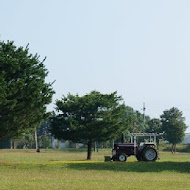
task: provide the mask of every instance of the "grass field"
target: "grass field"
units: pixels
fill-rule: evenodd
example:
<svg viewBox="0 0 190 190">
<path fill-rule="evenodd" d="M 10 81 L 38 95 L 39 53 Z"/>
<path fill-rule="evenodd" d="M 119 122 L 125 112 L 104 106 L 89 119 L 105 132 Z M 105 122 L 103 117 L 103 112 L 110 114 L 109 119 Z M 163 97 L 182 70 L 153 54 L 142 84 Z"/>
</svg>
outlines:
<svg viewBox="0 0 190 190">
<path fill-rule="evenodd" d="M 164 189 L 168 190 L 173 189 L 179 190 L 181 189 L 186 190 L 190 189 L 190 153 L 177 153 L 174 155 L 168 152 L 160 152 L 160 160 L 156 162 L 137 162 L 134 157 L 130 157 L 127 162 L 123 163 L 113 162 L 104 162 L 104 155 L 110 155 L 110 150 L 101 150 L 97 153 L 93 153 L 92 161 L 86 161 L 86 151 L 69 150 L 57 151 L 53 150 L 41 151 L 41 153 L 36 153 L 35 150 L 0 150 L 0 189 L 4 190 L 9 189 L 14 190 L 29 189 L 33 190 L 37 189 L 54 190 L 62 190 L 66 189 L 71 190 L 107 190 L 113 189 L 115 190 L 120 189 L 124 190 L 131 189 L 155 189 L 153 190 Z"/>
</svg>

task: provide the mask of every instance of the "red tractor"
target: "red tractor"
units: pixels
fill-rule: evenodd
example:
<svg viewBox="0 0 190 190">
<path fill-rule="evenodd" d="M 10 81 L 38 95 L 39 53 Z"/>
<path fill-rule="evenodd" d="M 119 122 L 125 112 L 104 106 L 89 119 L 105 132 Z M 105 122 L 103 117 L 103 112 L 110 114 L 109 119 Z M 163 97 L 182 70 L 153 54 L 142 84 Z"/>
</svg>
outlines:
<svg viewBox="0 0 190 190">
<path fill-rule="evenodd" d="M 123 162 L 127 160 L 127 156 L 128 157 L 132 155 L 136 156 L 137 160 L 140 161 L 156 161 L 158 158 L 158 152 L 156 148 L 156 137 L 162 134 L 150 133 L 132 133 L 131 135 L 130 133 L 131 139 L 131 143 L 120 143 L 114 144 L 114 147 L 112 151 L 112 158 L 110 158 L 114 161 L 121 161 Z M 136 137 L 140 137 L 138 136 L 145 137 L 149 137 L 149 141 L 147 142 L 136 143 Z"/>
</svg>

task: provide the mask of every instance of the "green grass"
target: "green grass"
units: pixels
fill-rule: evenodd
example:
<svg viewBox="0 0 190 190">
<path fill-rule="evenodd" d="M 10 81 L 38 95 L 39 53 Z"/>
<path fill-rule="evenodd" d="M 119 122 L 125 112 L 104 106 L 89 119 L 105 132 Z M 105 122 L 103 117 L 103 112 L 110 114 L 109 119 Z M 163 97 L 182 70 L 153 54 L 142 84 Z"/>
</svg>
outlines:
<svg viewBox="0 0 190 190">
<path fill-rule="evenodd" d="M 190 153 L 190 144 L 185 144 L 187 145 L 183 144 L 177 144 L 176 149 L 177 152 L 185 152 Z M 170 151 L 171 153 L 172 145 L 171 144 L 165 143 L 161 143 L 160 146 L 160 150 L 166 151 Z"/>
<path fill-rule="evenodd" d="M 168 189 L 166 190 L 175 189 L 177 190 L 182 189 L 190 189 L 190 153 L 180 153 L 172 154 L 168 152 L 160 152 L 160 160 L 156 162 L 137 162 L 134 157 L 129 157 L 127 162 L 123 163 L 115 162 L 104 162 L 104 155 L 110 155 L 110 150 L 101 150 L 97 153 L 93 153 L 93 161 L 86 161 L 86 152 L 72 149 L 68 149 L 64 151 L 47 150 L 47 151 L 42 150 L 41 153 L 36 153 L 35 150 L 0 150 L 0 189 L 4 190 L 9 189 L 17 190 L 24 189 L 39 189 L 52 190 L 57 189 L 80 190 L 103 189 L 101 190 L 120 189 L 126 190 L 129 189 Z"/>
</svg>

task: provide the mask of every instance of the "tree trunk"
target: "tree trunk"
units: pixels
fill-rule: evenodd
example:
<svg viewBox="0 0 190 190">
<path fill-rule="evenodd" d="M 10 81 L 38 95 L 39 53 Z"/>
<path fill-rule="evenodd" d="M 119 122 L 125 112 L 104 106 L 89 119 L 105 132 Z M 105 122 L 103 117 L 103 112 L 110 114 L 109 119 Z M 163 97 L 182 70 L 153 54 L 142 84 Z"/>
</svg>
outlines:
<svg viewBox="0 0 190 190">
<path fill-rule="evenodd" d="M 174 144 L 172 144 L 172 154 L 174 154 Z"/>
<path fill-rule="evenodd" d="M 172 154 L 176 153 L 176 144 L 172 144 Z"/>
<path fill-rule="evenodd" d="M 87 156 L 87 160 L 91 160 L 92 148 L 92 141 L 90 140 L 89 139 L 88 144 Z"/>
<path fill-rule="evenodd" d="M 14 149 L 15 147 L 14 142 L 15 141 L 11 139 L 11 149 Z"/>
</svg>

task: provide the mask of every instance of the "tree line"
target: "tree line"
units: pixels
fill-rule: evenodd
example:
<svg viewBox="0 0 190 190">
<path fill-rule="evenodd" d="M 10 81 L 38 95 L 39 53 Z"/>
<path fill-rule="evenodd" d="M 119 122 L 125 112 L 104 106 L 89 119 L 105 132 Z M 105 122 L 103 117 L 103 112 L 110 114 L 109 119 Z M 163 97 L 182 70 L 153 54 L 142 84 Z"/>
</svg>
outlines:
<svg viewBox="0 0 190 190">
<path fill-rule="evenodd" d="M 121 141 L 125 141 L 125 134 L 132 132 L 148 132 L 159 133 L 164 131 L 164 136 L 172 145 L 172 151 L 175 151 L 176 144 L 182 141 L 186 127 L 185 120 L 181 111 L 177 108 L 172 108 L 164 111 L 160 118 L 155 118 L 151 119 L 149 116 L 145 116 L 139 112 L 128 106 L 126 106 L 121 96 L 115 92 L 108 94 L 103 94 L 97 91 L 93 91 L 87 94 L 82 96 L 70 94 L 62 96 L 61 100 L 56 100 L 56 107 L 55 111 L 51 113 L 47 113 L 46 106 L 51 103 L 54 92 L 52 84 L 45 81 L 48 72 L 44 64 L 45 58 L 41 62 L 38 54 L 32 55 L 29 51 L 28 46 L 24 47 L 16 47 L 13 42 L 0 42 L 0 129 L 0 139 L 7 137 L 14 139 L 28 134 L 28 139 L 30 139 L 30 135 L 32 131 L 43 123 L 48 118 L 49 126 L 47 130 L 53 136 L 58 139 L 70 140 L 74 142 L 80 142 L 87 145 L 87 159 L 91 159 L 91 153 L 93 142 L 99 142 L 108 140 L 121 138 Z M 42 132 L 42 137 L 45 137 Z M 40 129 L 44 129 L 42 126 Z"/>
</svg>

